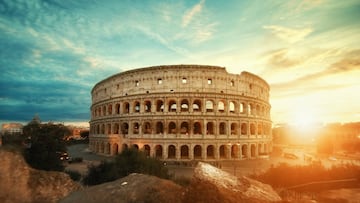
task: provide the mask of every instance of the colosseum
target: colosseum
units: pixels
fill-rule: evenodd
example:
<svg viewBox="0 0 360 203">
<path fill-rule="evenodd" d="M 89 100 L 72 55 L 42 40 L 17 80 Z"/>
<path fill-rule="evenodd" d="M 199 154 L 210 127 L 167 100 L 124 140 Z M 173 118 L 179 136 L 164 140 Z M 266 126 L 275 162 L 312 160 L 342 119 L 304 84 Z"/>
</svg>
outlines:
<svg viewBox="0 0 360 203">
<path fill-rule="evenodd" d="M 105 79 L 96 84 L 91 91 L 92 97 L 89 146 L 92 151 L 100 154 L 115 155 L 126 148 L 133 147 L 143 151 L 149 156 L 156 157 L 165 161 L 176 161 L 199 160 L 208 161 L 252 159 L 264 156 L 268 156 L 272 148 L 272 142 L 269 94 L 270 88 L 266 81 L 256 75 L 246 72 L 235 74 L 228 73 L 224 67 L 199 65 L 168 65 L 142 68 L 119 73 Z"/>
</svg>

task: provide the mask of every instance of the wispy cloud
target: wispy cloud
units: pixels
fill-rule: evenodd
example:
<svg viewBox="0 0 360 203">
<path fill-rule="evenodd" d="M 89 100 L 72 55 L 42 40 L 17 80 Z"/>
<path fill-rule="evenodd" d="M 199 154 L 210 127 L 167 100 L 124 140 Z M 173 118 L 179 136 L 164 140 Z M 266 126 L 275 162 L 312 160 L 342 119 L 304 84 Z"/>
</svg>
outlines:
<svg viewBox="0 0 360 203">
<path fill-rule="evenodd" d="M 182 27 L 186 27 L 191 22 L 194 17 L 202 11 L 203 6 L 205 2 L 205 0 L 201 0 L 200 2 L 187 11 L 184 15 L 182 19 Z"/>
<path fill-rule="evenodd" d="M 326 68 L 320 71 L 316 71 L 302 76 L 295 79 L 287 82 L 279 83 L 272 84 L 272 88 L 277 89 L 291 89 L 300 87 L 304 85 L 309 86 L 307 85 L 312 84 L 311 90 L 313 91 L 327 89 L 335 89 L 339 88 L 346 87 L 348 81 L 343 81 L 341 85 L 334 82 L 327 85 L 319 85 L 316 87 L 312 86 L 318 81 L 326 77 L 347 73 L 352 71 L 356 74 L 360 76 L 360 60 L 359 56 L 360 50 L 354 50 L 349 52 L 345 53 L 341 59 L 333 63 Z"/>
<path fill-rule="evenodd" d="M 302 40 L 307 36 L 313 31 L 312 28 L 305 28 L 299 29 L 289 28 L 281 26 L 273 25 L 269 25 L 267 26 L 263 26 L 264 29 L 268 30 L 277 37 L 287 42 L 291 43 L 295 43 Z"/>
<path fill-rule="evenodd" d="M 264 58 L 267 59 L 267 64 L 272 68 L 279 69 L 286 68 L 290 68 L 290 67 L 302 64 L 305 60 L 306 59 L 296 58 L 292 58 L 288 56 L 289 49 L 285 48 L 281 48 L 283 49 L 279 49 L 271 51 L 265 54 Z"/>
</svg>

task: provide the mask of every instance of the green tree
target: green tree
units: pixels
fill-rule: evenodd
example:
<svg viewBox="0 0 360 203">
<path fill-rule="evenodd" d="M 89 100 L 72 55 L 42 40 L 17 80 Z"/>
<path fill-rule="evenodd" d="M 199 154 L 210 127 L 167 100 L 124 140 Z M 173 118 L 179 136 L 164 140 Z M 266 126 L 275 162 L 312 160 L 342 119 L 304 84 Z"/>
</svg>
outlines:
<svg viewBox="0 0 360 203">
<path fill-rule="evenodd" d="M 80 136 L 85 139 L 88 139 L 89 135 L 89 130 L 85 130 L 80 132 Z"/>
<path fill-rule="evenodd" d="M 62 152 L 66 152 L 66 147 L 64 139 L 64 136 L 68 134 L 69 132 L 68 128 L 61 124 L 55 124 L 51 123 L 43 124 L 31 121 L 28 125 L 24 126 L 23 130 L 24 136 L 28 138 L 29 142 L 27 149 L 25 149 L 24 154 L 25 159 L 31 167 L 38 169 L 50 171 L 52 170 L 57 171 L 64 171 L 64 165 L 60 159 L 60 155 Z"/>
<path fill-rule="evenodd" d="M 151 157 L 147 157 L 144 153 L 136 149 L 125 149 L 122 153 L 116 156 L 114 160 L 110 161 L 104 161 L 100 164 L 96 166 L 89 167 L 89 171 L 87 175 L 84 179 L 84 184 L 89 185 L 93 185 L 100 184 L 106 182 L 115 180 L 126 176 L 132 173 L 140 173 L 152 175 L 162 178 L 170 179 L 170 176 L 167 169 L 160 160 Z"/>
</svg>

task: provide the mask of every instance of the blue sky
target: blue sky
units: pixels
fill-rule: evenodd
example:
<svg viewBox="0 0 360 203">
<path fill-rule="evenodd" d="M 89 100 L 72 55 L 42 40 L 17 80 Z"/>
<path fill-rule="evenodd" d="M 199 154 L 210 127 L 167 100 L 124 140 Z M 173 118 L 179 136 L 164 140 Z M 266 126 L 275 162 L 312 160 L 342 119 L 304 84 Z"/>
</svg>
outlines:
<svg viewBox="0 0 360 203">
<path fill-rule="evenodd" d="M 183 64 L 201 64 L 225 66 L 230 73 L 248 71 L 259 75 L 269 82 L 271 89 L 272 118 L 274 123 L 311 121 L 328 122 L 341 122 L 360 121 L 360 0 L 334 0 L 273 1 L 241 0 L 218 1 L 214 0 L 181 1 L 139 0 L 124 1 L 92 0 L 1 0 L 0 5 L 0 88 L 0 123 L 12 121 L 27 122 L 37 113 L 43 121 L 87 123 L 90 118 L 89 108 L 91 104 L 90 91 L 97 82 L 115 73 L 136 68 L 158 65 Z"/>
</svg>

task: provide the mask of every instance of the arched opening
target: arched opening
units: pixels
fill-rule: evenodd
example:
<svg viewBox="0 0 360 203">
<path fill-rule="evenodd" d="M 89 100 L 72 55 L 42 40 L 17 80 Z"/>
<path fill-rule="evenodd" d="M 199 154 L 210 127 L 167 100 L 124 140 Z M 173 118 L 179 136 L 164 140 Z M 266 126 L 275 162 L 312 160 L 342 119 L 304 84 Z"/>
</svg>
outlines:
<svg viewBox="0 0 360 203">
<path fill-rule="evenodd" d="M 237 132 L 237 127 L 238 129 L 237 124 L 238 123 L 232 123 L 231 126 L 231 135 L 235 135 L 239 134 Z"/>
<path fill-rule="evenodd" d="M 169 107 L 168 111 L 171 112 L 176 112 L 177 110 L 177 105 L 175 100 L 170 100 L 169 103 Z"/>
<path fill-rule="evenodd" d="M 111 150 L 110 152 L 111 148 L 111 144 L 109 143 L 107 143 L 106 146 L 105 150 L 105 154 L 109 154 L 110 156 Z"/>
<path fill-rule="evenodd" d="M 229 104 L 229 112 L 231 113 L 235 113 L 235 103 L 231 101 Z"/>
<path fill-rule="evenodd" d="M 159 112 L 163 112 L 164 110 L 164 102 L 161 100 L 157 100 L 156 105 L 156 111 Z"/>
<path fill-rule="evenodd" d="M 101 134 L 105 134 L 105 124 L 102 124 L 101 129 Z"/>
<path fill-rule="evenodd" d="M 151 112 L 151 101 L 145 101 L 144 104 L 145 112 Z"/>
<path fill-rule="evenodd" d="M 173 159 L 176 158 L 176 149 L 174 145 L 169 145 L 168 148 L 168 157 L 169 159 Z"/>
<path fill-rule="evenodd" d="M 267 154 L 269 153 L 268 148 L 268 144 L 264 144 L 264 153 Z"/>
<path fill-rule="evenodd" d="M 195 100 L 193 103 L 193 112 L 201 112 L 201 101 L 199 100 Z"/>
<path fill-rule="evenodd" d="M 113 133 L 115 134 L 119 134 L 119 124 L 117 123 L 116 122 L 113 126 Z"/>
<path fill-rule="evenodd" d="M 180 128 L 180 133 L 183 134 L 187 134 L 185 135 L 189 134 L 189 126 L 188 122 L 182 122 Z"/>
<path fill-rule="evenodd" d="M 132 147 L 133 149 L 138 150 L 139 150 L 139 146 L 137 144 L 133 144 Z"/>
<path fill-rule="evenodd" d="M 212 135 L 214 134 L 214 126 L 213 122 L 208 122 L 207 125 L 207 134 Z"/>
<path fill-rule="evenodd" d="M 209 147 L 208 145 L 206 150 L 207 156 L 207 158 L 211 158 L 214 159 L 215 158 L 214 153 L 215 155 L 214 150 L 214 146 L 213 145 L 209 145 Z"/>
<path fill-rule="evenodd" d="M 226 146 L 225 145 L 221 145 L 219 149 L 219 154 L 221 159 L 225 159 L 226 157 Z"/>
<path fill-rule="evenodd" d="M 170 134 L 176 134 L 176 126 L 175 122 L 171 122 L 169 123 L 168 132 Z"/>
<path fill-rule="evenodd" d="M 189 104 L 188 100 L 184 99 L 181 101 L 181 112 L 188 112 L 189 110 Z"/>
<path fill-rule="evenodd" d="M 206 102 L 206 106 L 205 104 L 206 108 L 206 112 L 213 112 L 214 107 L 213 102 L 214 101 L 208 100 Z"/>
<path fill-rule="evenodd" d="M 240 109 L 239 107 L 240 113 L 245 113 L 245 104 L 244 103 L 240 103 Z"/>
<path fill-rule="evenodd" d="M 186 145 L 182 145 L 180 151 L 181 149 L 180 153 L 181 151 L 181 159 L 185 159 L 189 158 L 189 147 Z"/>
<path fill-rule="evenodd" d="M 133 134 L 139 134 L 139 124 L 140 123 L 137 122 L 133 123 Z"/>
<path fill-rule="evenodd" d="M 201 123 L 199 122 L 195 122 L 194 125 L 193 130 L 193 134 L 202 134 L 202 130 Z"/>
<path fill-rule="evenodd" d="M 103 106 L 102 113 L 103 116 L 107 115 L 106 114 L 106 106 Z"/>
<path fill-rule="evenodd" d="M 122 125 L 121 132 L 122 130 L 122 134 L 127 135 L 129 130 L 129 126 L 128 123 L 123 123 Z"/>
<path fill-rule="evenodd" d="M 262 125 L 260 122 L 258 125 L 257 131 L 258 129 L 258 135 L 261 135 L 262 133 Z"/>
<path fill-rule="evenodd" d="M 225 135 L 226 133 L 226 123 L 224 122 L 220 122 L 219 127 L 219 134 L 221 135 Z"/>
<path fill-rule="evenodd" d="M 96 134 L 100 134 L 100 125 L 97 125 L 96 128 Z"/>
<path fill-rule="evenodd" d="M 156 123 L 156 133 L 159 134 L 163 134 L 164 132 L 164 130 L 163 123 L 159 121 L 159 122 Z"/>
<path fill-rule="evenodd" d="M 115 107 L 115 112 L 116 114 L 120 114 L 120 104 L 116 104 Z"/>
<path fill-rule="evenodd" d="M 147 134 L 151 134 L 152 133 L 152 129 L 151 124 L 150 122 L 144 122 L 143 127 L 144 132 L 142 133 Z"/>
<path fill-rule="evenodd" d="M 251 144 L 251 158 L 254 158 L 256 155 L 256 148 L 255 144 Z"/>
<path fill-rule="evenodd" d="M 247 135 L 247 124 L 246 123 L 242 123 L 241 126 L 241 135 Z"/>
<path fill-rule="evenodd" d="M 125 102 L 123 106 L 123 112 L 126 113 L 130 113 L 130 104 L 127 102 Z"/>
<path fill-rule="evenodd" d="M 133 112 L 137 113 L 140 112 L 140 102 L 136 101 L 134 103 L 134 108 Z"/>
<path fill-rule="evenodd" d="M 238 156 L 239 154 L 239 146 L 237 145 L 232 145 L 231 150 L 231 158 L 232 158 L 236 159 L 240 157 Z"/>
<path fill-rule="evenodd" d="M 253 113 L 253 105 L 252 104 L 248 104 L 248 108 L 247 108 L 249 116 L 250 115 L 254 114 Z"/>
<path fill-rule="evenodd" d="M 255 124 L 251 123 L 250 126 L 250 133 L 251 135 L 255 135 L 256 129 Z"/>
<path fill-rule="evenodd" d="M 163 153 L 163 149 L 161 145 L 156 145 L 155 148 L 155 157 L 158 158 L 162 158 Z"/>
<path fill-rule="evenodd" d="M 111 134 L 111 124 L 107 124 L 107 134 Z"/>
<path fill-rule="evenodd" d="M 262 154 L 263 152 L 263 144 L 259 143 L 258 146 L 258 154 Z"/>
<path fill-rule="evenodd" d="M 150 146 L 148 145 L 144 145 L 143 149 L 145 154 L 145 155 L 149 157 L 150 155 Z"/>
<path fill-rule="evenodd" d="M 194 159 L 201 159 L 202 155 L 202 149 L 200 145 L 196 145 L 194 148 L 194 154 L 193 152 L 194 156 Z"/>
<path fill-rule="evenodd" d="M 109 105 L 108 106 L 108 115 L 112 115 L 112 109 L 113 111 L 112 106 L 111 104 Z"/>
<path fill-rule="evenodd" d="M 119 152 L 119 147 L 117 143 L 114 143 L 113 146 L 112 151 L 112 155 L 117 155 Z"/>
<path fill-rule="evenodd" d="M 123 144 L 122 146 L 122 150 L 127 150 L 129 148 L 127 144 Z"/>
<path fill-rule="evenodd" d="M 247 147 L 249 146 L 246 145 L 242 145 L 242 158 L 248 158 L 248 151 Z"/>
<path fill-rule="evenodd" d="M 225 105 L 223 101 L 219 101 L 218 106 L 218 111 L 222 113 L 225 111 Z"/>
<path fill-rule="evenodd" d="M 100 153 L 104 153 L 105 149 L 105 144 L 103 143 L 101 143 L 100 148 Z"/>
</svg>

